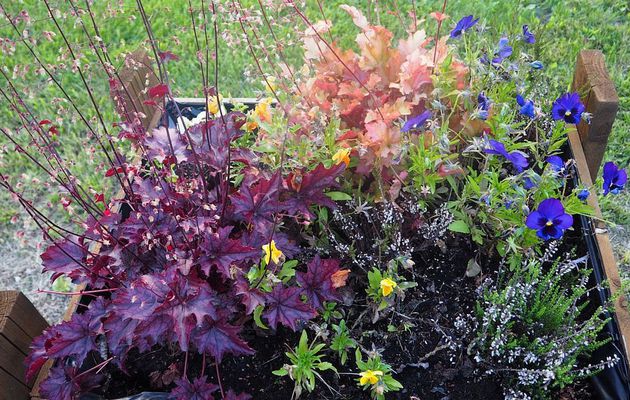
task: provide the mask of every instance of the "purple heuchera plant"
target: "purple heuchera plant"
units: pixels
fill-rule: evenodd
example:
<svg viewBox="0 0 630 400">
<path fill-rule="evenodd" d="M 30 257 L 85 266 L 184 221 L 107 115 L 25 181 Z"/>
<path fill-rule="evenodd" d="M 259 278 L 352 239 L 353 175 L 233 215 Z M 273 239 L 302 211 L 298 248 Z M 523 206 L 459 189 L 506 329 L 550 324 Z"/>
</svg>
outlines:
<svg viewBox="0 0 630 400">
<path fill-rule="evenodd" d="M 554 120 L 562 120 L 570 124 L 576 124 L 580 121 L 585 108 L 581 101 L 578 93 L 567 93 L 555 100 L 552 107 L 552 115 Z"/>
<path fill-rule="evenodd" d="M 525 225 L 531 229 L 536 230 L 537 236 L 544 240 L 557 239 L 561 238 L 565 230 L 571 227 L 573 223 L 573 217 L 569 214 L 565 213 L 564 207 L 561 201 L 553 198 L 549 198 L 542 201 L 536 210 L 530 213 L 527 217 Z"/>
<path fill-rule="evenodd" d="M 615 163 L 611 162 L 607 162 L 604 166 L 603 171 L 603 191 L 605 196 L 609 193 L 618 194 L 622 190 L 623 190 L 627 181 L 627 173 L 625 169 L 620 169 Z"/>
<path fill-rule="evenodd" d="M 86 310 L 67 321 L 49 328 L 33 342 L 27 361 L 29 379 L 48 360 L 59 360 L 42 386 L 52 400 L 71 398 L 99 380 L 93 371 L 74 378 L 76 371 L 66 365 L 80 366 L 89 354 L 102 354 L 123 369 L 130 350 L 147 351 L 154 346 L 174 346 L 183 352 L 195 351 L 213 358 L 218 364 L 227 355 L 248 355 L 254 352 L 241 337 L 244 323 L 257 307 L 263 307 L 262 316 L 273 329 L 283 325 L 295 330 L 300 322 L 314 317 L 323 301 L 337 298 L 331 276 L 340 269 L 337 261 L 316 257 L 296 279 L 263 290 L 257 282 L 250 282 L 245 274 L 262 260 L 262 246 L 273 240 L 287 257 L 299 253 L 294 238 L 278 228 L 293 220 L 299 224 L 311 218 L 311 206 L 335 207 L 324 191 L 339 187 L 336 181 L 345 169 L 345 162 L 327 168 L 321 164 L 312 169 L 295 170 L 285 177 L 256 167 L 257 155 L 250 150 L 233 147 L 234 140 L 241 136 L 245 117 L 239 113 L 230 113 L 221 118 L 188 128 L 185 136 L 173 129 L 159 128 L 150 135 L 130 135 L 154 162 L 138 167 L 140 173 L 132 177 L 124 202 L 132 211 L 128 214 L 110 212 L 88 218 L 83 236 L 57 240 L 42 255 L 43 267 L 55 276 L 69 276 L 75 284 L 85 283 L 91 288 L 110 292 L 109 296 L 93 300 Z M 179 379 L 173 394 L 177 399 L 206 398 L 217 388 L 202 378 Z M 226 179 L 229 163 L 241 163 L 242 183 L 236 187 Z M 88 246 L 93 240 L 103 243 L 97 251 Z"/>
<path fill-rule="evenodd" d="M 490 139 L 492 140 L 489 140 L 490 148 L 486 148 L 484 151 L 489 154 L 494 154 L 503 156 L 507 160 L 512 164 L 519 173 L 523 171 L 528 165 L 527 156 L 522 152 L 517 150 L 510 152 L 507 151 L 504 144 L 498 141 Z"/>
</svg>

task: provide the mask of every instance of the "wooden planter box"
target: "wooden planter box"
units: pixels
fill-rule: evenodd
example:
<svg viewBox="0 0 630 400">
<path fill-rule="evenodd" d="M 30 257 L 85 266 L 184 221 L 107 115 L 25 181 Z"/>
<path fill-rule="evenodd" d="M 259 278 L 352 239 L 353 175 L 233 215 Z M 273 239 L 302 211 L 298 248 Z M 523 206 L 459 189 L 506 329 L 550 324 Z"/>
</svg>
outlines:
<svg viewBox="0 0 630 400">
<path fill-rule="evenodd" d="M 568 136 L 570 148 L 575 160 L 580 181 L 586 186 L 591 186 L 598 173 L 615 116 L 618 109 L 618 96 L 606 70 L 602 53 L 594 50 L 584 50 L 579 53 L 573 83 L 573 89 L 585 94 L 581 97 L 588 112 L 592 114 L 592 121 L 590 125 L 583 122 L 579 125 L 571 127 Z M 39 335 L 48 325 L 24 295 L 18 292 L 0 292 L 0 400 L 19 400 L 28 398 L 39 399 L 39 384 L 47 377 L 52 361 L 45 364 L 34 382 L 25 382 L 23 361 L 28 351 L 28 346 L 33 338 Z M 615 315 L 614 322 L 619 332 L 626 365 L 630 355 L 628 343 L 630 336 L 630 314 L 626 297 L 616 295 L 621 288 L 621 280 L 605 225 L 602 221 L 601 214 L 596 195 L 591 194 L 587 201 L 595 209 L 595 218 L 587 220 L 590 226 L 584 228 L 585 232 L 590 231 L 594 237 L 597 254 L 593 255 L 600 260 L 603 276 L 609 283 L 610 294 L 617 297 L 614 304 Z M 143 90 L 138 87 L 139 82 L 146 82 L 142 77 L 142 72 L 135 71 L 129 79 L 131 89 L 137 98 L 131 100 L 140 105 L 144 99 Z M 68 320 L 76 311 L 81 299 L 81 295 L 74 295 L 63 319 Z M 145 127 L 155 126 L 159 119 L 155 115 L 145 120 Z M 193 103 L 200 99 L 177 99 L 183 103 Z M 78 287 L 78 293 L 85 288 Z"/>
</svg>

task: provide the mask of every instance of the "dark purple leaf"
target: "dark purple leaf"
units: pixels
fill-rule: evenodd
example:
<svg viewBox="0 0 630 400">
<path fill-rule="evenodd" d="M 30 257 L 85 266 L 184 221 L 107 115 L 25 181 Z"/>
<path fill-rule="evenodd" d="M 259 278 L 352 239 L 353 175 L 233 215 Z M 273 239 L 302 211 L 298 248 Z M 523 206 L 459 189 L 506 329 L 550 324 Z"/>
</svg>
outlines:
<svg viewBox="0 0 630 400">
<path fill-rule="evenodd" d="M 278 202 L 279 174 L 274 174 L 270 180 L 262 178 L 253 187 L 248 184 L 243 184 L 238 192 L 230 196 L 232 205 L 234 206 L 234 219 L 252 224 L 255 230 L 266 231 L 269 227 L 273 226 L 273 220 L 274 214 L 281 208 Z"/>
<path fill-rule="evenodd" d="M 65 275 L 71 277 L 73 280 L 84 275 L 86 271 L 81 266 L 84 258 L 87 254 L 87 250 L 83 245 L 73 242 L 67 240 L 59 241 L 48 247 L 41 256 L 44 271 L 53 273 L 51 280 L 55 280 L 58 276 Z"/>
<path fill-rule="evenodd" d="M 345 163 L 339 163 L 327 169 L 321 162 L 315 169 L 307 173 L 299 172 L 292 172 L 286 179 L 284 183 L 286 192 L 283 199 L 282 207 L 288 212 L 294 214 L 301 214 L 312 219 L 312 214 L 309 209 L 310 206 L 317 205 L 334 208 L 335 204 L 329 197 L 324 194 L 324 190 L 329 189 L 333 189 L 339 187 L 336 179 L 342 174 L 346 167 Z"/>
<path fill-rule="evenodd" d="M 299 320 L 306 321 L 316 316 L 316 313 L 310 305 L 304 303 L 300 298 L 302 292 L 301 288 L 293 287 L 286 288 L 281 284 L 275 286 L 272 292 L 266 295 L 267 310 L 264 315 L 271 327 L 275 329 L 279 323 L 291 328 L 292 330 L 296 331 L 296 324 Z"/>
<path fill-rule="evenodd" d="M 224 354 L 229 353 L 236 355 L 250 355 L 254 353 L 247 343 L 238 336 L 242 328 L 228 324 L 223 318 L 217 321 L 206 318 L 201 328 L 195 329 L 194 336 L 194 341 L 200 353 L 207 353 L 213 356 L 216 361 L 220 363 Z"/>
<path fill-rule="evenodd" d="M 201 377 L 195 378 L 192 383 L 188 379 L 184 378 L 177 379 L 175 382 L 176 386 L 171 392 L 171 394 L 175 400 L 208 400 L 213 398 L 211 394 L 219 389 L 219 386 L 207 382 L 207 377 Z"/>
<path fill-rule="evenodd" d="M 45 344 L 48 356 L 52 358 L 71 356 L 75 359 L 77 365 L 81 365 L 88 353 L 97 349 L 95 340 L 100 331 L 91 329 L 90 324 L 90 317 L 86 314 L 73 314 L 72 319 L 55 326 L 51 328 L 51 335 Z"/>
<path fill-rule="evenodd" d="M 225 400 L 248 400 L 252 399 L 252 396 L 246 393 L 242 393 L 238 394 L 231 390 L 229 390 L 226 394 Z"/>
<path fill-rule="evenodd" d="M 229 238 L 230 233 L 234 227 L 227 227 L 219 228 L 217 232 L 205 234 L 202 246 L 205 255 L 200 259 L 201 269 L 207 276 L 212 266 L 216 267 L 225 277 L 232 277 L 230 267 L 234 264 L 239 265 L 240 262 L 250 259 L 260 258 L 261 252 L 260 248 L 256 249 L 248 246 L 244 246 L 241 241 Z"/>
<path fill-rule="evenodd" d="M 98 387 L 102 380 L 101 376 L 89 374 L 79 374 L 78 368 L 72 367 L 67 367 L 57 366 L 50 369 L 48 376 L 40 385 L 40 394 L 45 398 L 51 400 L 73 400 L 77 398 L 79 394 Z"/>
<path fill-rule="evenodd" d="M 332 259 L 322 260 L 317 254 L 314 259 L 307 264 L 307 273 L 298 272 L 296 278 L 298 282 L 303 289 L 306 296 L 314 308 L 318 309 L 321 308 L 324 301 L 329 301 L 338 300 L 332 278 L 333 274 L 339 271 L 339 261 Z"/>
</svg>

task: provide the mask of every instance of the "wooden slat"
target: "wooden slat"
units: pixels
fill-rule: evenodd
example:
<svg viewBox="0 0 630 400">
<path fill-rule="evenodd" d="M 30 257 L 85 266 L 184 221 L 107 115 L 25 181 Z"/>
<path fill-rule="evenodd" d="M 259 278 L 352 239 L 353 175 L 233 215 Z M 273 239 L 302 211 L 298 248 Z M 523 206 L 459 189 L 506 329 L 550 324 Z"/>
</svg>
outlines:
<svg viewBox="0 0 630 400">
<path fill-rule="evenodd" d="M 595 193 L 591 193 L 587 201 L 590 206 L 592 206 L 595 212 L 595 218 L 590 220 L 600 254 L 605 277 L 609 284 L 611 293 L 613 298 L 617 297 L 614 304 L 615 316 L 622 337 L 624 349 L 628 360 L 630 360 L 630 353 L 628 343 L 628 338 L 630 338 L 630 314 L 626 297 L 623 293 L 618 293 L 622 288 L 622 284 L 619 272 L 607 231 L 606 226 L 602 219 L 602 214 Z M 591 172 L 589 168 L 587 156 L 585 155 L 578 131 L 573 126 L 568 135 L 573 154 L 580 179 L 585 186 L 590 187 L 593 183 L 591 179 Z"/>
<path fill-rule="evenodd" d="M 24 360 L 25 355 L 8 340 L 4 336 L 0 336 L 0 369 L 6 372 L 26 387 L 29 386 L 24 382 L 25 372 Z"/>
<path fill-rule="evenodd" d="M 17 380 L 10 375 L 4 370 L 0 369 L 0 400 L 25 400 L 29 398 L 29 391 L 27 387 L 21 382 Z"/>
<path fill-rule="evenodd" d="M 38 336 L 44 329 L 48 327 L 48 324 L 45 320 L 23 293 L 16 291 L 0 291 L 0 331 L 1 333 L 4 320 L 2 316 L 5 316 L 10 319 L 29 335 L 32 338 Z"/>
<path fill-rule="evenodd" d="M 613 83 L 608 74 L 602 52 L 598 50 L 582 50 L 578 57 L 572 86 L 574 91 L 579 92 L 588 112 L 592 114 L 591 124 L 583 120 L 577 127 L 580 137 L 591 180 L 595 181 L 604 155 L 613 123 L 619 107 L 619 99 Z"/>
</svg>

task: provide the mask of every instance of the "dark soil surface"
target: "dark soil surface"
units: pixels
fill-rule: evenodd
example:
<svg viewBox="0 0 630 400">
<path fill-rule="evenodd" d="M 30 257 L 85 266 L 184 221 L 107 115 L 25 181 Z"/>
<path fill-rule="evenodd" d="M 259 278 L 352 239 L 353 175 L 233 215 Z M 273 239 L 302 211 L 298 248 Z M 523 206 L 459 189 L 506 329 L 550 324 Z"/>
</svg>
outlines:
<svg viewBox="0 0 630 400">
<path fill-rule="evenodd" d="M 482 277 L 469 278 L 465 276 L 467 262 L 474 253 L 471 244 L 462 237 L 449 236 L 445 246 L 431 246 L 414 255 L 415 267 L 405 275 L 419 283 L 417 287 L 406 291 L 405 298 L 396 306 L 396 313 L 383 314 L 376 323 L 372 323 L 372 312 L 367 312 L 365 295 L 358 294 L 350 307 L 342 307 L 352 335 L 361 345 L 364 350 L 379 349 L 384 361 L 391 365 L 396 373 L 394 377 L 403 384 L 404 390 L 387 394 L 387 399 L 442 400 L 503 399 L 502 389 L 495 378 L 489 376 L 466 355 L 467 338 L 458 334 L 454 324 L 456 315 L 468 315 L 472 312 L 476 299 L 475 291 Z M 242 335 L 257 353 L 251 357 L 227 357 L 219 367 L 224 388 L 249 393 L 256 400 L 282 400 L 291 398 L 293 383 L 286 377 L 277 377 L 270 372 L 280 368 L 287 361 L 284 351 L 298 342 L 299 334 L 283 328 L 273 332 L 250 328 Z M 169 391 L 171 379 L 179 376 L 184 361 L 176 350 L 157 349 L 149 353 L 132 355 L 126 364 L 129 376 L 111 367 L 111 378 L 102 388 L 107 391 L 107 398 L 116 398 L 144 391 Z M 303 393 L 301 399 L 369 399 L 369 394 L 357 387 L 356 376 L 347 372 L 357 372 L 353 367 L 354 359 L 351 354 L 345 367 L 340 365 L 335 355 L 327 355 L 327 360 L 335 363 L 339 371 L 347 373 L 338 376 L 331 372 L 324 372 L 322 376 L 328 384 L 339 393 L 334 393 L 319 381 L 314 393 Z M 581 383 L 558 393 L 558 399 L 566 400 L 594 398 L 588 383 Z M 189 358 L 189 377 L 197 377 L 201 372 L 203 360 L 197 355 Z M 490 266 L 498 264 L 487 257 L 481 261 L 484 274 L 494 274 Z M 215 365 L 208 363 L 204 369 L 211 382 L 216 382 Z M 357 280 L 348 280 L 347 293 L 363 293 L 364 289 L 356 288 Z M 398 328 L 395 332 L 388 332 L 389 325 Z"/>
</svg>

